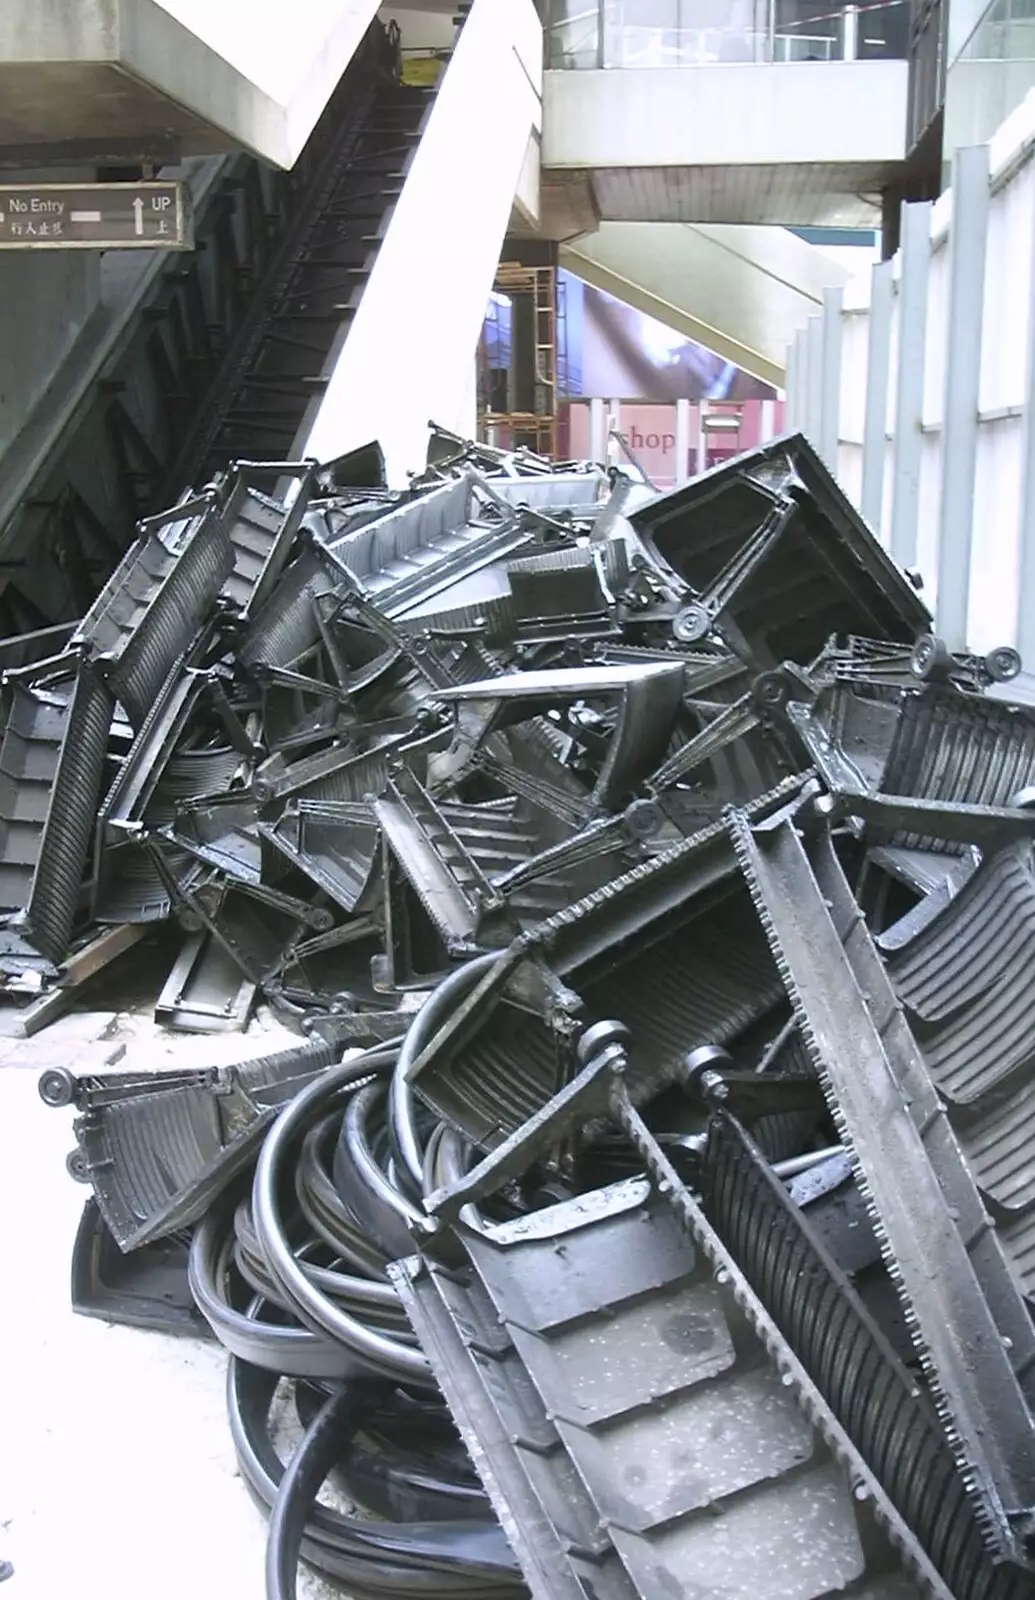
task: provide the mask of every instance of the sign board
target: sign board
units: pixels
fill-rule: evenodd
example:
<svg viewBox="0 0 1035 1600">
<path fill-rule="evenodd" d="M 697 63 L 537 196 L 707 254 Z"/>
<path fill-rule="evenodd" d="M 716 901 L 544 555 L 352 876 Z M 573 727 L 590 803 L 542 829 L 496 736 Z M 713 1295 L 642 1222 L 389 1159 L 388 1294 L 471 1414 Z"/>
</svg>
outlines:
<svg viewBox="0 0 1035 1600">
<path fill-rule="evenodd" d="M 114 183 L 83 185 L 45 184 L 4 184 L 0 178 L 0 250 L 27 249 L 122 249 L 133 248 L 185 250 L 193 247 L 193 233 L 188 191 L 181 182 Z"/>
</svg>

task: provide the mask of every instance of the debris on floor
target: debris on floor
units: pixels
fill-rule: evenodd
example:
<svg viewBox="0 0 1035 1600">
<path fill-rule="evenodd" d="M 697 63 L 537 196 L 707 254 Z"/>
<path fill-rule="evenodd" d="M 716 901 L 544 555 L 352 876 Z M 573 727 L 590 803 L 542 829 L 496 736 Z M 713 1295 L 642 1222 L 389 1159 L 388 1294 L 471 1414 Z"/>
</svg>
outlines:
<svg viewBox="0 0 1035 1600">
<path fill-rule="evenodd" d="M 246 463 L 151 522 L 78 626 L 1 644 L 0 973 L 26 1033 L 44 1025 L 105 967 L 131 963 L 156 922 L 180 926 L 183 942 L 156 1006 L 164 1025 L 209 1034 L 243 1027 L 259 998 L 300 1036 L 293 1046 L 239 1063 L 153 1071 L 43 1072 L 42 1099 L 76 1111 L 71 1176 L 91 1187 L 72 1262 L 74 1303 L 84 1314 L 218 1340 L 229 1352 L 229 1425 L 246 1487 L 269 1512 L 268 1600 L 293 1596 L 301 1560 L 356 1596 L 817 1600 L 845 1593 L 861 1600 L 1023 1600 L 1035 1584 L 1035 1081 L 1027 979 L 1035 953 L 1035 695 L 1012 648 L 961 656 L 940 642 L 915 584 L 895 567 L 802 436 L 787 436 L 664 495 L 617 471 L 505 453 L 437 434 L 424 478 L 389 493 L 376 446 L 329 465 Z M 290 1384 L 303 1442 L 284 1461 L 269 1423 L 281 1381 Z M 348 1512 L 316 1499 L 328 1478 Z"/>
</svg>

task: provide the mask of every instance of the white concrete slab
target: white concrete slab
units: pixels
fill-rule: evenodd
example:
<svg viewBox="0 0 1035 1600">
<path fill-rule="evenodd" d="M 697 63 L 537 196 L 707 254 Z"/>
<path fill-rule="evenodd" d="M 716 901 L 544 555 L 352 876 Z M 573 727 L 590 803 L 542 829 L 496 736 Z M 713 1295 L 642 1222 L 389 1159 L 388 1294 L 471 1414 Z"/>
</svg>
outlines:
<svg viewBox="0 0 1035 1600">
<path fill-rule="evenodd" d="M 130 138 L 155 129 L 177 135 L 184 156 L 241 148 L 284 168 L 292 166 L 378 10 L 378 0 L 299 0 L 288 9 L 275 0 L 132 0 L 77 0 L 75 5 L 41 5 L 38 0 L 5 0 L 0 9 L 0 143 L 23 144 L 55 139 Z"/>
</svg>

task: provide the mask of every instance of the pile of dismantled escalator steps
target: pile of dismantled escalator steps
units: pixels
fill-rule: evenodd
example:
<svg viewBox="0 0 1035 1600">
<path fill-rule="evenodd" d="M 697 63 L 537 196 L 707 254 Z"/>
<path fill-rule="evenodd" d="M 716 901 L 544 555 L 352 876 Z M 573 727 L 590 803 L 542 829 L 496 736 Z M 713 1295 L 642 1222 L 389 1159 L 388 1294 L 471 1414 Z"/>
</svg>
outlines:
<svg viewBox="0 0 1035 1600">
<path fill-rule="evenodd" d="M 1012 649 L 964 657 L 939 642 L 915 584 L 894 567 L 802 438 L 791 436 L 661 496 L 628 476 L 455 445 L 405 494 L 390 494 L 353 457 L 323 469 L 242 466 L 143 533 L 87 618 L 58 641 L 12 641 L 6 648 L 2 808 L 3 972 L 48 994 L 86 941 L 178 918 L 189 951 L 164 1010 L 243 1009 L 257 992 L 302 1035 L 295 1048 L 233 1068 L 40 1079 L 45 1102 L 76 1108 L 73 1175 L 92 1186 L 73 1258 L 73 1300 L 83 1312 L 216 1338 L 228 1349 L 230 1428 L 246 1486 L 270 1512 L 269 1600 L 295 1594 L 299 1561 L 368 1597 L 532 1595 L 538 1600 L 1022 1599 L 1035 1593 L 1035 1044 L 1028 984 L 1035 960 L 1035 702 Z M 270 1416 L 285 1381 L 304 1432 L 288 1461 Z"/>
</svg>

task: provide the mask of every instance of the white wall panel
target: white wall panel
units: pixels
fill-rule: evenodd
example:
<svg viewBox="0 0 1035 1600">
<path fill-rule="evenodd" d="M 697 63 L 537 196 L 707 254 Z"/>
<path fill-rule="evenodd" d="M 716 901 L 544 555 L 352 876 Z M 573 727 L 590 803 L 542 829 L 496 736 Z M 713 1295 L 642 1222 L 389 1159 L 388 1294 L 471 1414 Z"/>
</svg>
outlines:
<svg viewBox="0 0 1035 1600">
<path fill-rule="evenodd" d="M 922 447 L 916 564 L 924 578 L 924 599 L 933 609 L 937 604 L 937 562 L 939 545 L 938 529 L 941 495 L 941 442 L 938 433 L 925 432 Z"/>
<path fill-rule="evenodd" d="M 1007 417 L 984 424 L 980 429 L 975 500 L 976 512 L 972 558 L 969 609 L 969 638 L 983 649 L 1004 642 L 1015 643 L 1013 598 L 1017 589 L 1019 562 L 1019 521 L 1017 513 L 1020 502 L 1021 482 L 1020 417 Z"/>
<path fill-rule="evenodd" d="M 932 253 L 928 291 L 927 332 L 923 413 L 924 427 L 940 428 L 944 395 L 948 309 L 949 253 L 946 241 L 942 241 Z"/>
<path fill-rule="evenodd" d="M 881 535 L 881 541 L 887 549 L 890 544 L 891 517 L 893 508 L 893 437 L 888 437 L 885 442 L 883 457 L 883 489 Z M 893 403 L 894 395 L 893 390 L 888 407 Z"/>
<path fill-rule="evenodd" d="M 987 262 L 992 269 L 986 276 L 981 394 L 981 411 L 1021 406 L 1024 400 L 1028 320 L 1030 312 L 1032 275 L 1032 206 L 1035 193 L 1030 166 L 1024 168 L 1014 181 L 1003 188 L 991 206 Z"/>
<path fill-rule="evenodd" d="M 838 479 L 845 491 L 853 502 L 858 504 L 861 495 L 862 481 L 862 448 L 860 443 L 842 441 L 839 446 L 838 461 Z"/>
<path fill-rule="evenodd" d="M 1025 526 L 1023 475 L 1025 431 L 1034 420 L 1026 415 L 1026 397 L 1035 393 L 1031 363 L 1035 355 L 1035 91 L 990 141 L 989 222 L 978 247 L 985 251 L 985 271 L 973 534 L 967 602 L 967 644 L 979 651 L 1018 640 L 1018 597 L 1022 556 L 1035 568 L 1035 507 L 1031 526 Z M 935 204 L 930 220 L 925 342 L 921 352 L 924 401 L 918 512 L 915 527 L 918 566 L 924 578 L 924 598 L 937 609 L 936 579 L 940 545 L 944 387 L 949 347 L 957 332 L 948 321 L 948 290 L 953 207 L 951 190 Z M 839 423 L 838 471 L 844 490 L 858 504 L 863 471 L 862 430 L 866 390 L 870 328 L 868 283 L 854 279 L 845 290 L 845 310 L 841 313 L 843 358 Z M 896 400 L 900 362 L 910 349 L 899 325 L 901 305 L 901 260 L 896 257 L 886 437 L 872 442 L 883 464 L 883 537 L 886 541 L 900 485 L 896 482 Z"/>
<path fill-rule="evenodd" d="M 867 347 L 867 317 L 856 312 L 844 315 L 841 379 L 841 419 L 840 434 L 841 440 L 861 447 L 864 433 L 866 385 Z"/>
</svg>

